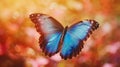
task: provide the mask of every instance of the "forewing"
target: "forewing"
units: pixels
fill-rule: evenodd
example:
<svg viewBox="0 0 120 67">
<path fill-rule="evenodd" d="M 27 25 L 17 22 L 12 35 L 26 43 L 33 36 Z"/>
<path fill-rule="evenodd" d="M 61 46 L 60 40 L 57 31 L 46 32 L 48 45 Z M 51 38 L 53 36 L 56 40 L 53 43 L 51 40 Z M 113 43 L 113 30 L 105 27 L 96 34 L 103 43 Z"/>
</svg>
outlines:
<svg viewBox="0 0 120 67">
<path fill-rule="evenodd" d="M 41 36 L 40 35 L 39 42 L 40 46 L 45 54 L 46 55 L 51 56 L 57 52 L 58 52 L 59 44 L 63 29 L 64 29 L 62 25 L 56 20 L 50 16 L 43 14 L 37 13 L 33 13 L 35 14 L 31 14 L 30 17 L 30 18 L 35 25 L 35 26 L 37 30 Z"/>
<path fill-rule="evenodd" d="M 74 56 L 78 55 L 81 50 L 83 46 L 83 41 L 87 39 L 92 32 L 93 30 L 97 29 L 99 25 L 96 21 L 92 20 L 83 20 L 85 21 L 81 21 L 75 24 L 68 28 L 68 29 L 64 37 L 64 39 L 62 49 L 60 53 L 61 57 L 64 59 L 72 58 Z"/>
</svg>

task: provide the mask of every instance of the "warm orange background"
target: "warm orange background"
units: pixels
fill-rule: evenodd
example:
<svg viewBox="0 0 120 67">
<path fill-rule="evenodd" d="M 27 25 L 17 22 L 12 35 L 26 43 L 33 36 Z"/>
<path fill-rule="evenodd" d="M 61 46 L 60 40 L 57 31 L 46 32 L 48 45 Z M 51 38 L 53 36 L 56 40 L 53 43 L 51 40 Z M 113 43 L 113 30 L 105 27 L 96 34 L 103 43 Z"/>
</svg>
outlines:
<svg viewBox="0 0 120 67">
<path fill-rule="evenodd" d="M 118 0 L 0 0 L 0 67 L 120 67 L 120 17 L 120 1 Z M 91 35 L 91 36 L 86 42 L 79 56 L 76 57 L 70 60 L 62 60 L 59 55 L 56 55 L 50 58 L 45 56 L 44 55 L 41 51 L 39 47 L 38 41 L 39 35 L 36 31 L 33 23 L 30 21 L 29 16 L 32 13 L 42 13 L 47 14 L 53 17 L 59 21 L 63 26 L 70 25 L 80 20 L 87 19 L 93 19 L 99 22 L 100 26 L 100 28 Z"/>
</svg>

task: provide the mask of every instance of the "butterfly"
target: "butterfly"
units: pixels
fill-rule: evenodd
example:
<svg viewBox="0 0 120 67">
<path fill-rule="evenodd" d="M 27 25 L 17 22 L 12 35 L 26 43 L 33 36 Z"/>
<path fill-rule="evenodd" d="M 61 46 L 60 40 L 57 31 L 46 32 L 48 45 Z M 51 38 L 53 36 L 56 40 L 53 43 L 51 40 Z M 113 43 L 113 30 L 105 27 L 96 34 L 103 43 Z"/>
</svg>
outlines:
<svg viewBox="0 0 120 67">
<path fill-rule="evenodd" d="M 77 56 L 83 47 L 84 43 L 82 42 L 87 40 L 87 39 L 90 35 L 95 30 L 99 27 L 99 23 L 94 20 L 88 20 L 80 21 L 68 27 L 69 26 L 64 27 L 55 19 L 52 17 L 48 15 L 39 13 L 32 13 L 34 14 L 30 14 L 30 16 L 29 16 L 31 20 L 35 25 L 37 31 L 41 36 L 39 37 L 39 41 L 40 47 L 45 55 L 50 56 L 50 57 L 59 52 L 60 52 L 60 54 L 61 58 L 66 60 L 67 59 L 71 59 L 73 57 Z"/>
</svg>

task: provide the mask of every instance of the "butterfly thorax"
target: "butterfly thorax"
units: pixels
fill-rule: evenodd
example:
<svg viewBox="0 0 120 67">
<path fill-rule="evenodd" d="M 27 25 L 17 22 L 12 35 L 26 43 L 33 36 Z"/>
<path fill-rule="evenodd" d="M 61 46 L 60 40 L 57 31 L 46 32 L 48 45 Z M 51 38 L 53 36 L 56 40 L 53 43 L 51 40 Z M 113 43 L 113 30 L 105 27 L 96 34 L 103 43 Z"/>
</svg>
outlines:
<svg viewBox="0 0 120 67">
<path fill-rule="evenodd" d="M 66 26 L 63 31 L 60 39 L 58 51 L 62 48 L 62 45 L 64 41 L 64 38 L 68 28 L 68 26 Z"/>
</svg>

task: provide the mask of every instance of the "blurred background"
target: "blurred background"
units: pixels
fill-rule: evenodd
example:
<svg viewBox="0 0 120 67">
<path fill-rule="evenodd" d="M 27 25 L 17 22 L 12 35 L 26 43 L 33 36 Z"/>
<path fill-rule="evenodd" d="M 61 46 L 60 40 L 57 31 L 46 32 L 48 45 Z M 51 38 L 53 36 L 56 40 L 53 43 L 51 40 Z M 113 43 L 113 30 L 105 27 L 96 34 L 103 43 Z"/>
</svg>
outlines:
<svg viewBox="0 0 120 67">
<path fill-rule="evenodd" d="M 0 67 L 120 67 L 120 0 L 1 0 L 0 5 Z M 57 54 L 52 57 L 46 57 L 41 51 L 38 41 L 40 35 L 37 32 L 35 28 L 33 23 L 30 20 L 29 15 L 32 13 L 42 13 L 47 14 L 53 17 L 59 21 L 64 26 L 69 25 L 81 20 L 88 19 L 93 19 L 99 22 L 100 26 L 91 36 L 86 42 L 83 49 L 82 50 L 79 55 L 79 56 L 72 58 L 74 59 L 66 60 L 62 60 L 59 55 L 60 54 Z"/>
</svg>

